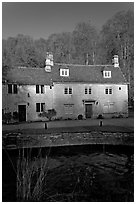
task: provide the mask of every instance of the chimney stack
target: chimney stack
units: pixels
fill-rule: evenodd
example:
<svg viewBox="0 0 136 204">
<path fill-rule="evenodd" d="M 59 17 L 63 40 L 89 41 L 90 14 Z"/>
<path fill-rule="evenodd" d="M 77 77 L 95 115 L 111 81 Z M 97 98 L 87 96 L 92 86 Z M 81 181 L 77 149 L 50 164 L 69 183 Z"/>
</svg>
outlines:
<svg viewBox="0 0 136 204">
<path fill-rule="evenodd" d="M 51 72 L 51 69 L 54 64 L 53 63 L 53 54 L 51 52 L 47 52 L 46 55 L 46 62 L 45 71 L 47 72 Z"/>
<path fill-rule="evenodd" d="M 113 64 L 114 62 L 114 67 L 119 67 L 119 62 L 118 55 L 114 55 Z"/>
</svg>

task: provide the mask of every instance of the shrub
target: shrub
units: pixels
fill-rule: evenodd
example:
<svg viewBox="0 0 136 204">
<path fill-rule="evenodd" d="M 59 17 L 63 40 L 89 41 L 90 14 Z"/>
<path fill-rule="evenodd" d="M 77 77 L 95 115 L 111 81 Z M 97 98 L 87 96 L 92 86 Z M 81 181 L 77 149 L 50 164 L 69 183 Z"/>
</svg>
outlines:
<svg viewBox="0 0 136 204">
<path fill-rule="evenodd" d="M 39 114 L 39 117 L 45 117 L 49 119 L 50 122 L 51 120 L 55 115 L 56 117 L 56 113 L 57 113 L 55 109 L 50 109 L 48 110 L 43 112 Z"/>
<path fill-rule="evenodd" d="M 78 120 L 82 120 L 83 118 L 83 116 L 82 115 L 78 115 Z"/>
<path fill-rule="evenodd" d="M 104 118 L 100 113 L 97 118 L 98 119 L 104 119 Z"/>
<path fill-rule="evenodd" d="M 12 117 L 11 112 L 7 112 L 9 113 L 3 113 L 2 116 L 2 121 L 5 123 L 9 123 L 11 121 Z"/>
<path fill-rule="evenodd" d="M 14 120 L 18 120 L 19 118 L 19 113 L 17 112 L 13 112 L 13 118 Z"/>
</svg>

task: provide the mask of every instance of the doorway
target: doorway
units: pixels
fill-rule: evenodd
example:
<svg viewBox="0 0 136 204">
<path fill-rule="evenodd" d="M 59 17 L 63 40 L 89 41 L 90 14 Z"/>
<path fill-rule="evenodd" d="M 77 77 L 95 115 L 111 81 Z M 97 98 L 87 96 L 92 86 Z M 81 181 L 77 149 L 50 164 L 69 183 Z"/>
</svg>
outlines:
<svg viewBox="0 0 136 204">
<path fill-rule="evenodd" d="M 26 121 L 26 105 L 18 105 L 19 121 L 19 122 L 23 122 Z"/>
<path fill-rule="evenodd" d="M 86 118 L 91 118 L 92 116 L 92 104 L 85 104 L 85 114 Z"/>
</svg>

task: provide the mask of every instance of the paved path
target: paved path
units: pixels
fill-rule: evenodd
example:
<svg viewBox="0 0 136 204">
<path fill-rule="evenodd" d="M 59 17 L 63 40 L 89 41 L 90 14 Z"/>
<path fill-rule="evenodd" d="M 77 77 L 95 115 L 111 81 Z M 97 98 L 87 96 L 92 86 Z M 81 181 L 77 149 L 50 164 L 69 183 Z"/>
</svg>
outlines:
<svg viewBox="0 0 136 204">
<path fill-rule="evenodd" d="M 98 126 L 99 128 L 99 124 L 100 120 L 98 119 L 88 119 L 86 120 L 73 120 L 55 121 L 47 122 L 47 126 L 49 130 L 56 128 L 60 128 L 81 127 L 87 127 Z M 125 128 L 131 129 L 133 132 L 134 124 L 134 119 L 132 118 L 121 118 L 117 119 L 103 119 L 102 121 L 103 123 L 103 127 L 109 126 Z M 3 125 L 2 128 L 3 131 L 10 131 L 18 129 L 21 130 L 31 129 L 32 130 L 41 129 L 45 129 L 45 122 L 29 122 L 31 123 L 26 123 L 10 125 Z"/>
</svg>

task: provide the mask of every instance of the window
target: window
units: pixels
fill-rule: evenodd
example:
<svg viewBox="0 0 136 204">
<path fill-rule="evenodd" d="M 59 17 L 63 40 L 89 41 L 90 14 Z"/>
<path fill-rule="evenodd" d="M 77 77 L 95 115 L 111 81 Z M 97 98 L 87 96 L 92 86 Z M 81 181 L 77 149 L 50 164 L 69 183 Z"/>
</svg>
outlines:
<svg viewBox="0 0 136 204">
<path fill-rule="evenodd" d="M 86 87 L 85 89 L 85 94 L 89 93 L 88 92 L 88 89 Z"/>
<path fill-rule="evenodd" d="M 111 78 L 111 71 L 103 71 L 103 74 L 104 78 Z"/>
<path fill-rule="evenodd" d="M 45 103 L 36 103 L 36 112 L 44 112 L 45 110 Z"/>
<path fill-rule="evenodd" d="M 105 94 L 112 94 L 112 88 L 106 88 L 105 90 Z"/>
<path fill-rule="evenodd" d="M 40 112 L 40 103 L 36 103 L 36 112 Z"/>
<path fill-rule="evenodd" d="M 68 88 L 65 88 L 64 90 L 64 94 L 68 94 Z"/>
<path fill-rule="evenodd" d="M 108 88 L 105 89 L 105 94 L 108 94 Z"/>
<path fill-rule="evenodd" d="M 12 94 L 12 84 L 8 84 L 8 93 Z"/>
<path fill-rule="evenodd" d="M 64 106 L 64 110 L 65 114 L 67 114 L 72 115 L 73 113 L 73 104 L 65 104 Z"/>
<path fill-rule="evenodd" d="M 41 103 L 41 112 L 44 112 L 45 110 L 45 103 Z"/>
<path fill-rule="evenodd" d="M 36 94 L 40 94 L 39 93 L 43 94 L 44 92 L 44 85 L 39 86 L 41 85 L 36 85 Z M 41 91 L 41 92 L 40 93 L 40 91 Z"/>
<path fill-rule="evenodd" d="M 13 94 L 17 94 L 17 90 L 18 92 L 17 88 L 17 84 L 8 84 L 8 93 Z"/>
<path fill-rule="evenodd" d="M 60 76 L 68 77 L 69 75 L 69 69 L 60 69 Z"/>
<path fill-rule="evenodd" d="M 64 94 L 72 94 L 72 88 L 68 88 L 70 87 L 64 89 Z"/>
<path fill-rule="evenodd" d="M 15 83 L 13 86 L 13 90 L 14 94 L 17 94 L 17 85 Z"/>
<path fill-rule="evenodd" d="M 114 111 L 114 106 L 115 106 L 114 102 L 108 102 L 104 104 L 103 105 L 103 113 L 114 113 L 115 109 Z"/>
<path fill-rule="evenodd" d="M 85 90 L 85 94 L 91 94 L 91 87 L 87 88 L 86 86 Z"/>
<path fill-rule="evenodd" d="M 91 87 L 89 87 L 89 94 L 91 94 Z"/>
<path fill-rule="evenodd" d="M 39 85 L 36 85 L 36 92 L 38 95 L 39 91 Z"/>
<path fill-rule="evenodd" d="M 72 88 L 69 88 L 69 94 L 72 94 Z"/>
<path fill-rule="evenodd" d="M 44 93 L 44 85 L 41 85 L 41 94 Z"/>
<path fill-rule="evenodd" d="M 110 87 L 109 92 L 109 94 L 112 94 L 112 89 Z"/>
</svg>

